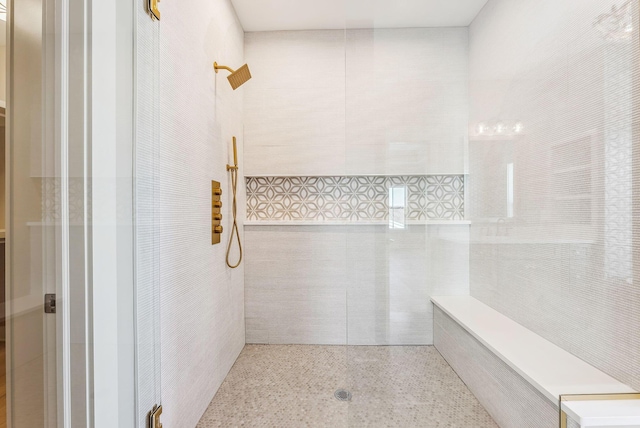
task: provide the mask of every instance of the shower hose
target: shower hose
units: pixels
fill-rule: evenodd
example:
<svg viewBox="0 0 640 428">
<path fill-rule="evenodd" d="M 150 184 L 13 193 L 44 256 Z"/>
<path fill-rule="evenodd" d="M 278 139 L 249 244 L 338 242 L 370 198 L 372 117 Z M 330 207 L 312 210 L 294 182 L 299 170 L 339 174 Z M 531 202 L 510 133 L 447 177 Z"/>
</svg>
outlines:
<svg viewBox="0 0 640 428">
<path fill-rule="evenodd" d="M 230 167 L 232 185 L 233 197 L 232 209 L 233 221 L 229 243 L 227 248 L 226 257 L 226 264 L 231 268 L 237 268 L 240 264 L 242 260 L 243 256 L 243 252 L 237 222 L 237 190 L 238 168 L 237 166 L 233 167 Z M 238 243 L 239 253 L 239 259 L 235 265 L 231 264 L 229 258 L 232 245 L 234 238 L 235 234 Z"/>
</svg>

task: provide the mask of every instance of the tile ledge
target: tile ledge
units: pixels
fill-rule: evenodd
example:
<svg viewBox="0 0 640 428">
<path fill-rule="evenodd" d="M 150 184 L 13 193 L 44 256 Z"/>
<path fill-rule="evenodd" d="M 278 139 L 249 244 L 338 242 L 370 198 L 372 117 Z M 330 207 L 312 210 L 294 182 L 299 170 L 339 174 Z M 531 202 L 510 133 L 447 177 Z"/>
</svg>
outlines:
<svg viewBox="0 0 640 428">
<path fill-rule="evenodd" d="M 443 172 L 439 173 L 395 173 L 373 174 L 368 173 L 358 174 L 246 174 L 242 177 L 247 178 L 287 178 L 310 177 L 317 177 L 321 178 L 330 177 L 396 177 L 403 176 L 419 177 L 442 176 L 465 176 L 470 174 L 467 172 Z"/>
<path fill-rule="evenodd" d="M 352 226 L 387 226 L 389 222 L 362 222 L 340 221 L 260 221 L 245 221 L 243 226 L 333 226 L 337 225 Z M 471 221 L 457 220 L 434 220 L 432 221 L 425 221 L 407 222 L 407 226 L 424 225 L 431 225 L 435 226 L 446 225 L 470 225 Z"/>
</svg>

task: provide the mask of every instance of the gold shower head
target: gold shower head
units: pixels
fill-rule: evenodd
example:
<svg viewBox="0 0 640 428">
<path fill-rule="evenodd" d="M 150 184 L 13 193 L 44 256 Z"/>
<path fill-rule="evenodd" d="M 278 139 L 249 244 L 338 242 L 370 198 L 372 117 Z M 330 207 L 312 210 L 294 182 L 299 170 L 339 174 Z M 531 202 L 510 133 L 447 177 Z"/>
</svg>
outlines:
<svg viewBox="0 0 640 428">
<path fill-rule="evenodd" d="M 230 67 L 219 65 L 214 61 L 214 69 L 217 74 L 219 69 L 224 69 L 230 71 L 231 73 L 228 77 L 229 82 L 234 90 L 235 90 L 250 79 L 252 77 L 249 69 L 247 64 L 243 65 L 243 66 L 236 70 L 231 69 Z"/>
</svg>

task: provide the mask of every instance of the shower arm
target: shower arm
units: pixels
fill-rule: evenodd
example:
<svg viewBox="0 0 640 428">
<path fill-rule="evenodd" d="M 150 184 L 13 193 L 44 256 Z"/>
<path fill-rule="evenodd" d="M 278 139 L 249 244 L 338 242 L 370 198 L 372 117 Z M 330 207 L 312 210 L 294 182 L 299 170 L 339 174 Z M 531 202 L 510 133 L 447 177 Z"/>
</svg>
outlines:
<svg viewBox="0 0 640 428">
<path fill-rule="evenodd" d="M 219 70 L 222 69 L 226 70 L 232 73 L 235 73 L 235 70 L 227 66 L 222 65 L 218 65 L 217 62 L 214 62 L 214 69 L 217 74 Z"/>
</svg>

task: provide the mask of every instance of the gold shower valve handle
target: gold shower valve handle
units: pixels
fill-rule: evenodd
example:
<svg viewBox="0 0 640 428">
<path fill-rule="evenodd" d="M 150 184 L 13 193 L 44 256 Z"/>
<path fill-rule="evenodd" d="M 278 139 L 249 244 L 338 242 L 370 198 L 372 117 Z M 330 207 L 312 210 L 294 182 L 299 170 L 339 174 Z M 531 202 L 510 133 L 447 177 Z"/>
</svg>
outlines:
<svg viewBox="0 0 640 428">
<path fill-rule="evenodd" d="M 221 240 L 220 237 L 223 231 L 221 224 L 222 216 L 221 209 L 223 205 L 221 199 L 222 192 L 221 183 L 216 181 L 212 181 L 212 188 L 211 192 L 212 202 L 212 214 L 211 218 L 212 224 L 212 237 L 211 235 L 212 245 L 219 244 Z"/>
</svg>

